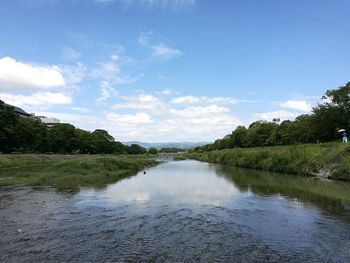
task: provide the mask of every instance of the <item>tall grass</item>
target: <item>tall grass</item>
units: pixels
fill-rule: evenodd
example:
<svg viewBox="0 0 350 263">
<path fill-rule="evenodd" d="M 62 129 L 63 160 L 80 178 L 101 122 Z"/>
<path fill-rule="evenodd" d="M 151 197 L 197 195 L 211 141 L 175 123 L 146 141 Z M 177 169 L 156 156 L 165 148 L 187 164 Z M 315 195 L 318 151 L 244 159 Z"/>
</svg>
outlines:
<svg viewBox="0 0 350 263">
<path fill-rule="evenodd" d="M 156 161 L 141 157 L 123 156 L 85 156 L 81 157 L 64 159 L 59 158 L 48 160 L 40 160 L 40 158 L 29 158 L 26 160 L 0 160 L 0 185 L 12 185 L 16 184 L 35 185 L 45 185 L 57 187 L 59 189 L 75 188 L 81 186 L 102 186 L 108 183 L 114 182 L 133 174 L 142 169 L 149 166 L 156 165 Z"/>
<path fill-rule="evenodd" d="M 262 170 L 280 172 L 308 176 L 313 176 L 329 164 L 334 163 L 339 163 L 348 153 L 349 147 L 345 145 L 334 143 L 328 143 L 330 144 L 316 145 L 299 145 L 287 146 L 265 147 L 242 149 L 233 149 L 216 151 L 201 153 L 192 153 L 186 154 L 186 157 L 212 163 L 217 163 L 236 166 L 236 167 L 251 168 Z M 348 162 L 348 168 L 345 164 L 343 165 L 350 173 L 350 158 Z"/>
</svg>

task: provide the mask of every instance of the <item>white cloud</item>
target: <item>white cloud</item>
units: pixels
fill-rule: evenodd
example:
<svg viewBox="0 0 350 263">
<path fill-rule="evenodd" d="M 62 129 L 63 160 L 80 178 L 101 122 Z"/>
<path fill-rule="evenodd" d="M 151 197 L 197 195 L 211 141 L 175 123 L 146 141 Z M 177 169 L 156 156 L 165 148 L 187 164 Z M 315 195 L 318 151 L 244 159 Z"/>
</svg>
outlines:
<svg viewBox="0 0 350 263">
<path fill-rule="evenodd" d="M 59 105 L 67 105 L 72 103 L 72 99 L 71 97 L 61 93 L 47 92 L 37 92 L 30 95 L 15 95 L 7 93 L 0 93 L 0 98 L 7 103 L 17 106 L 22 107 L 39 108 L 41 107 L 46 108 Z"/>
<path fill-rule="evenodd" d="M 271 121 L 276 118 L 278 118 L 282 121 L 283 120 L 292 120 L 296 118 L 296 117 L 300 115 L 300 113 L 296 112 L 292 112 L 284 110 L 276 110 L 276 111 L 261 113 L 259 113 L 255 114 L 255 118 L 261 120 Z"/>
<path fill-rule="evenodd" d="M 63 75 L 65 79 L 66 85 L 73 85 L 77 84 L 81 82 L 85 79 L 87 72 L 87 67 L 83 64 L 79 62 L 75 64 L 77 65 L 71 66 L 73 65 L 62 65 L 60 66 L 60 70 Z"/>
<path fill-rule="evenodd" d="M 75 113 L 71 114 L 56 112 L 40 112 L 36 113 L 51 117 L 55 117 L 59 119 L 63 122 L 71 123 L 77 127 L 92 131 L 98 128 L 107 129 L 117 140 L 124 141 L 134 140 L 155 141 L 186 141 L 190 140 L 203 141 L 208 141 L 222 137 L 233 130 L 242 123 L 231 111 L 229 107 L 224 107 L 216 104 L 204 105 L 194 105 L 190 106 L 176 105 L 178 108 L 173 108 L 167 97 L 160 93 L 145 94 L 145 91 L 131 96 L 117 97 L 122 101 L 112 106 L 115 111 L 104 112 L 90 112 L 85 108 L 81 108 L 73 106 Z M 213 99 L 207 97 L 207 101 Z M 104 94 L 107 100 L 108 95 Z"/>
<path fill-rule="evenodd" d="M 193 96 L 182 96 L 184 97 L 180 97 L 174 98 L 171 102 L 171 103 L 176 104 L 189 104 L 198 103 L 200 100 L 201 99 Z"/>
<path fill-rule="evenodd" d="M 112 88 L 108 82 L 109 81 L 102 81 L 100 84 L 100 90 L 101 94 L 100 95 L 97 99 L 96 101 L 100 103 L 104 102 L 111 98 L 112 97 L 114 97 L 118 95 L 118 92 L 113 88 Z"/>
<path fill-rule="evenodd" d="M 312 105 L 306 102 L 307 101 L 299 100 L 287 100 L 287 101 L 280 103 L 280 107 L 284 109 L 292 109 L 304 112 L 310 112 L 312 109 Z"/>
<path fill-rule="evenodd" d="M 91 109 L 83 107 L 72 107 L 72 110 L 83 113 L 88 113 L 93 112 Z"/>
<path fill-rule="evenodd" d="M 141 78 L 143 77 L 143 73 L 136 76 L 131 76 L 123 74 L 119 65 L 114 61 L 112 62 L 108 62 L 100 63 L 98 67 L 92 70 L 90 75 L 94 78 L 103 79 L 101 80 L 106 80 L 114 84 L 128 84 L 136 82 Z"/>
<path fill-rule="evenodd" d="M 162 94 L 167 96 L 171 95 L 174 91 L 171 89 L 165 89 L 161 91 Z"/>
<path fill-rule="evenodd" d="M 121 125 L 132 125 L 143 124 L 152 122 L 150 117 L 151 116 L 145 113 L 137 113 L 133 115 L 134 114 L 126 114 L 122 115 L 114 113 L 110 113 L 106 115 L 107 121 L 109 121 L 113 123 L 118 126 Z"/>
<path fill-rule="evenodd" d="M 213 98 L 209 98 L 206 100 L 210 103 L 227 104 L 236 104 L 238 101 L 236 99 L 229 97 L 215 97 Z"/>
<path fill-rule="evenodd" d="M 205 97 L 186 96 L 182 96 L 184 97 L 180 97 L 174 98 L 171 102 L 171 103 L 176 104 L 200 104 L 198 103 L 205 104 L 235 104 L 239 101 L 235 99 L 230 97 L 216 97 L 210 98 L 203 96 Z"/>
<path fill-rule="evenodd" d="M 225 107 L 221 107 L 217 105 L 201 106 L 194 106 L 177 109 L 171 107 L 154 96 L 145 95 L 127 103 L 114 105 L 114 109 L 118 109 L 141 110 L 148 113 L 146 114 L 153 117 L 151 124 L 144 123 L 136 126 L 131 129 L 127 126 L 121 124 L 117 125 L 111 125 L 107 128 L 112 131 L 115 136 L 121 140 L 133 140 L 168 141 L 191 140 L 212 140 L 231 132 L 236 126 L 241 124 L 240 120 L 231 114 L 230 109 Z"/>
<path fill-rule="evenodd" d="M 167 46 L 163 44 L 159 44 L 151 47 L 152 51 L 152 53 L 151 55 L 156 58 L 169 59 L 171 59 L 179 57 L 183 55 L 183 52 L 178 49 L 172 48 Z"/>
<path fill-rule="evenodd" d="M 62 49 L 62 58 L 65 60 L 70 61 L 78 59 L 81 55 L 79 52 L 69 47 L 66 47 Z"/>
<path fill-rule="evenodd" d="M 8 57 L 4 57 L 0 59 L 0 89 L 12 89 L 16 88 L 21 89 L 48 89 L 57 87 L 61 87 L 65 85 L 65 80 L 58 66 L 40 65 L 28 63 L 19 62 L 12 58 Z"/>
<path fill-rule="evenodd" d="M 100 62 L 99 67 L 93 69 L 91 73 L 92 76 L 96 78 L 110 79 L 117 75 L 121 73 L 121 70 L 118 64 L 111 62 L 104 62 L 106 63 L 101 63 Z"/>
<path fill-rule="evenodd" d="M 213 115 L 219 115 L 224 114 L 230 111 L 228 108 L 215 105 L 209 105 L 211 106 L 201 107 L 188 107 L 184 109 L 180 110 L 174 110 L 175 115 L 176 115 L 183 118 L 188 121 L 195 122 L 201 121 L 203 119 L 207 120 L 208 116 L 213 117 Z"/>
<path fill-rule="evenodd" d="M 114 54 L 111 56 L 111 60 L 114 61 L 118 61 L 120 58 L 120 56 L 116 54 Z"/>
<path fill-rule="evenodd" d="M 165 113 L 169 110 L 168 109 L 165 104 L 164 104 L 156 97 L 152 95 L 141 93 L 141 94 L 134 96 L 125 97 L 121 97 L 125 102 L 117 103 L 112 106 L 113 109 L 124 109 L 137 110 L 141 110 L 150 111 L 154 113 L 161 111 L 161 112 Z"/>
</svg>

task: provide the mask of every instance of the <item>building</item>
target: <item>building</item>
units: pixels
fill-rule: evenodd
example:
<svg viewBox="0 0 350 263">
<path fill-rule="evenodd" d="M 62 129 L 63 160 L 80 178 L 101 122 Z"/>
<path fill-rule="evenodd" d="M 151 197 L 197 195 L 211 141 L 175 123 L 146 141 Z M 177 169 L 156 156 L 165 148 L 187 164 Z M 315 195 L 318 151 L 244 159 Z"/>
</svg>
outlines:
<svg viewBox="0 0 350 263">
<path fill-rule="evenodd" d="M 55 118 L 50 118 L 43 116 L 36 116 L 34 117 L 38 119 L 47 126 L 49 127 L 53 127 L 54 126 L 60 124 L 60 120 Z"/>
<path fill-rule="evenodd" d="M 16 114 L 17 114 L 21 117 L 26 118 L 28 118 L 32 116 L 33 115 L 26 112 L 22 109 L 18 107 L 5 103 L 1 100 L 0 101 L 1 105 L 3 103 L 4 106 L 13 108 Z"/>
<path fill-rule="evenodd" d="M 33 113 L 28 113 L 26 112 L 22 109 L 18 107 L 5 103 L 1 100 L 0 99 L 0 104 L 3 104 L 4 106 L 13 108 L 16 114 L 17 114 L 21 117 L 26 118 L 33 118 L 39 120 L 47 126 L 50 127 L 52 127 L 58 124 L 60 124 L 60 120 L 55 118 L 49 118 L 45 116 L 35 116 L 35 114 Z"/>
</svg>

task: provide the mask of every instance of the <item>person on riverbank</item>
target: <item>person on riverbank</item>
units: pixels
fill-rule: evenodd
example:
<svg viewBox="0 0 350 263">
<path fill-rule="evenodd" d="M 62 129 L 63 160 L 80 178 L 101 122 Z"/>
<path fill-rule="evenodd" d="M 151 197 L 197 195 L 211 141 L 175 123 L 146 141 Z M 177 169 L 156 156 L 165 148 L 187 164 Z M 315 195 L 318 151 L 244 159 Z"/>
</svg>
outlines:
<svg viewBox="0 0 350 263">
<path fill-rule="evenodd" d="M 347 134 L 345 130 L 343 133 L 342 131 L 342 141 L 343 143 L 347 143 Z"/>
</svg>

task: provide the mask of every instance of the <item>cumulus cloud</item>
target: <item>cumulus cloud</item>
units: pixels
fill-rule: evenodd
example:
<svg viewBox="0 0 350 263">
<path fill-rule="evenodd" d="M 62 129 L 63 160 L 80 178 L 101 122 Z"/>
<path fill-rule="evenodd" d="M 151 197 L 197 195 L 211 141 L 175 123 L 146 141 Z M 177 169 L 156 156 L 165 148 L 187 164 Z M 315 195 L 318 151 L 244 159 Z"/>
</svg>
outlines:
<svg viewBox="0 0 350 263">
<path fill-rule="evenodd" d="M 218 117 L 219 117 L 231 111 L 230 110 L 230 109 L 225 107 L 221 107 L 216 105 L 209 105 L 211 106 L 199 107 L 188 107 L 184 109 L 178 110 L 173 110 L 174 115 L 179 117 L 183 119 L 183 121 L 193 123 L 199 123 L 203 124 L 207 123 L 211 123 L 214 121 L 210 121 L 209 118 Z"/>
<path fill-rule="evenodd" d="M 156 58 L 165 59 L 171 59 L 179 57 L 183 55 L 183 52 L 178 49 L 172 48 L 167 46 L 163 44 L 159 44 L 151 47 L 152 51 L 152 57 Z"/>
<path fill-rule="evenodd" d="M 116 124 L 117 125 L 132 125 L 143 124 L 152 122 L 150 117 L 151 116 L 145 113 L 128 114 L 124 114 L 124 115 L 113 113 L 108 113 L 106 117 L 108 121 L 109 121 Z"/>
<path fill-rule="evenodd" d="M 310 112 L 312 109 L 312 105 L 303 100 L 287 100 L 287 101 L 280 103 L 280 107 L 286 109 L 291 109 L 300 111 L 305 112 Z"/>
<path fill-rule="evenodd" d="M 29 63 L 25 63 L 17 61 L 15 59 L 8 57 L 4 57 L 0 59 L 0 89 L 48 89 L 52 88 L 61 87 L 65 85 L 65 80 L 61 72 L 59 67 L 55 65 L 40 65 Z"/>
<path fill-rule="evenodd" d="M 255 114 L 255 118 L 261 120 L 271 121 L 276 118 L 279 118 L 282 122 L 282 120 L 293 119 L 294 119 L 301 114 L 298 112 L 292 112 L 284 110 L 278 110 L 274 111 L 262 113 L 259 113 Z"/>
<path fill-rule="evenodd" d="M 125 141 L 130 140 L 163 141 L 181 141 L 192 140 L 203 141 L 213 140 L 221 137 L 234 130 L 237 125 L 241 125 L 243 123 L 232 113 L 230 108 L 214 104 L 204 105 L 176 105 L 176 108 L 170 103 L 169 98 L 161 93 L 153 93 L 149 94 L 142 92 L 129 96 L 122 96 L 118 95 L 117 99 L 121 101 L 111 106 L 111 111 L 106 111 L 93 113 L 80 108 L 74 108 L 75 114 L 58 113 L 56 115 L 54 112 L 50 115 L 71 123 L 78 127 L 92 131 L 97 128 L 107 129 L 117 140 Z"/>
<path fill-rule="evenodd" d="M 113 105 L 112 108 L 115 109 L 130 109 L 137 110 L 135 109 L 152 110 L 156 110 L 162 107 L 162 103 L 160 102 L 158 98 L 152 95 L 142 94 L 140 94 L 136 96 L 125 97 L 121 97 L 127 102 L 118 103 Z"/>
<path fill-rule="evenodd" d="M 184 109 L 180 111 L 173 111 L 173 113 L 166 116 L 150 115 L 145 113 L 144 118 L 139 112 L 139 116 L 133 115 L 129 115 L 122 117 L 117 114 L 117 118 L 112 119 L 110 114 L 108 120 L 105 124 L 105 128 L 112 132 L 110 133 L 119 140 L 136 140 L 159 141 L 167 141 L 206 140 L 213 140 L 223 136 L 232 131 L 236 126 L 241 124 L 240 120 L 234 116 L 228 111 L 215 109 L 215 106 L 210 108 L 196 109 Z M 198 110 L 205 112 L 206 115 L 199 115 Z M 134 119 L 138 120 L 137 123 Z"/>
<path fill-rule="evenodd" d="M 133 122 L 133 118 L 125 118 L 123 123 L 112 122 L 116 125 L 109 125 L 108 129 L 112 131 L 116 137 L 122 140 L 130 140 L 134 139 L 159 141 L 174 140 L 193 140 L 193 135 L 198 140 L 209 140 L 217 138 L 230 132 L 238 125 L 242 123 L 239 119 L 232 114 L 230 108 L 220 106 L 215 104 L 190 106 L 186 105 L 177 105 L 177 108 L 172 107 L 172 103 L 164 101 L 165 98 L 162 93 L 157 93 L 160 97 L 153 94 L 146 94 L 142 93 L 135 96 L 121 97 L 125 101 L 112 105 L 113 110 L 124 110 L 135 111 L 149 115 L 152 122 L 146 122 L 136 126 Z M 210 101 L 218 101 L 206 97 L 206 104 Z M 132 130 L 130 127 L 131 124 L 133 125 Z M 130 124 L 126 123 L 130 120 Z M 120 116 L 118 114 L 118 121 Z"/>
<path fill-rule="evenodd" d="M 45 108 L 60 105 L 67 105 L 72 103 L 72 99 L 71 97 L 61 93 L 49 92 L 36 92 L 30 95 L 17 95 L 6 93 L 0 93 L 0 98 L 7 103 L 21 107 L 38 108 Z"/>
</svg>

